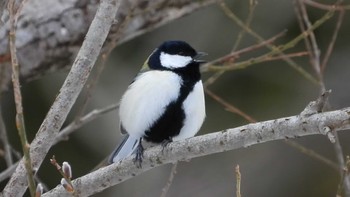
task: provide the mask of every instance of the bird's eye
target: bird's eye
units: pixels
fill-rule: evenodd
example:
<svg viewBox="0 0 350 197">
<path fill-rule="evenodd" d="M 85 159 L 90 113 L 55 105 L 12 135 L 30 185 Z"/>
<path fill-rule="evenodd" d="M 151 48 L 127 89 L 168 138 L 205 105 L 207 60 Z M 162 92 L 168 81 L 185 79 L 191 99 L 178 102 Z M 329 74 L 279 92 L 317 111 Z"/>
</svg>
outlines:
<svg viewBox="0 0 350 197">
<path fill-rule="evenodd" d="M 184 55 L 184 53 L 185 52 L 181 51 L 177 54 L 182 55 Z"/>
</svg>

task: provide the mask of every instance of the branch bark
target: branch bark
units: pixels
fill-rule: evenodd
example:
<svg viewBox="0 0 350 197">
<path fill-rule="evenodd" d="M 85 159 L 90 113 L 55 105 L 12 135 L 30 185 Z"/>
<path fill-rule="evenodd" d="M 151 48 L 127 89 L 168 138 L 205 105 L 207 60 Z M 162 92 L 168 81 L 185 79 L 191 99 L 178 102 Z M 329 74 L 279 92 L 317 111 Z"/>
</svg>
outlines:
<svg viewBox="0 0 350 197">
<path fill-rule="evenodd" d="M 86 36 L 85 40 L 78 54 L 70 72 L 67 77 L 56 99 L 39 129 L 35 138 L 31 144 L 30 154 L 32 159 L 33 169 L 38 169 L 50 148 L 53 144 L 57 135 L 68 114 L 84 85 L 89 75 L 92 68 L 95 63 L 113 22 L 120 4 L 120 0 L 103 0 L 100 4 L 99 8 Z M 22 196 L 26 190 L 27 186 L 25 169 L 24 168 L 24 160 L 22 158 L 10 180 L 3 191 L 3 196 Z"/>
<path fill-rule="evenodd" d="M 81 45 L 87 30 L 96 11 L 99 1 L 95 0 L 68 0 L 64 1 L 50 0 L 30 0 L 25 5 L 18 20 L 17 37 L 16 45 L 18 54 L 19 63 L 21 66 L 21 78 L 24 82 L 39 78 L 46 74 L 68 69 Z M 126 19 L 128 20 L 126 26 L 119 30 L 114 25 L 109 36 L 115 36 L 116 32 L 118 31 L 119 40 L 117 44 L 122 43 L 154 29 L 173 20 L 177 19 L 198 9 L 216 2 L 217 0 L 200 0 L 196 1 L 186 0 L 155 0 L 151 1 L 137 0 L 124 0 L 116 17 L 116 21 L 120 22 Z M 5 68 L 0 75 L 6 81 L 0 90 L 7 90 L 11 78 L 10 74 L 8 44 L 7 37 L 9 29 L 7 21 L 4 26 L 0 25 L 0 66 Z"/>
<path fill-rule="evenodd" d="M 144 158 L 142 168 L 137 168 L 130 157 L 120 162 L 105 167 L 74 180 L 73 182 L 74 188 L 79 196 L 88 196 L 120 183 L 149 170 L 158 166 L 207 155 L 246 147 L 274 140 L 287 139 L 310 135 L 323 135 L 330 136 L 333 132 L 350 129 L 350 108 L 344 108 L 344 109 L 322 113 L 297 115 L 283 118 L 250 124 L 236 128 L 232 128 L 217 132 L 195 137 L 181 141 L 171 143 L 163 150 L 163 146 L 158 146 L 147 149 L 144 154 Z M 64 190 L 62 186 L 58 186 L 42 196 L 44 197 L 58 197 L 70 196 L 70 194 Z"/>
</svg>

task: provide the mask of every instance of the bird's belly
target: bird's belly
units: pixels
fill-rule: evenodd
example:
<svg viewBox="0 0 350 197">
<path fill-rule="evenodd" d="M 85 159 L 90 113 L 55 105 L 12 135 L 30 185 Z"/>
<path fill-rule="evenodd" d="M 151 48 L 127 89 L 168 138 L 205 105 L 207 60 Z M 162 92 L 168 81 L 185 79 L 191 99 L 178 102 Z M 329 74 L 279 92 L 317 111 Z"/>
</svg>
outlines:
<svg viewBox="0 0 350 197">
<path fill-rule="evenodd" d="M 155 143 L 160 143 L 168 140 L 172 140 L 173 137 L 178 135 L 180 131 L 183 126 L 183 124 L 185 117 L 185 113 L 181 106 L 181 102 L 176 101 L 171 103 L 166 107 L 166 109 L 162 115 L 145 133 L 144 139 Z"/>
<path fill-rule="evenodd" d="M 178 135 L 174 137 L 173 138 L 174 141 L 179 140 L 185 139 L 191 137 L 192 137 L 198 132 L 204 121 L 205 115 L 206 117 L 204 95 L 203 86 L 201 81 L 198 81 L 195 85 L 193 89 L 183 103 L 182 108 L 184 111 L 185 117 L 183 125 Z"/>
<path fill-rule="evenodd" d="M 171 72 L 165 71 L 148 71 L 138 76 L 136 80 L 131 84 L 121 99 L 119 112 L 121 124 L 128 134 L 136 138 L 140 137 L 144 137 L 145 133 L 159 118 L 164 113 L 167 106 L 178 98 L 182 80 L 180 76 Z"/>
<path fill-rule="evenodd" d="M 180 99 L 173 102 L 168 105 L 164 113 L 150 129 L 146 131 L 146 135 L 143 137 L 148 141 L 159 143 L 168 140 L 174 140 L 174 141 L 188 138 L 193 136 L 197 133 L 201 126 L 205 117 L 205 113 L 204 94 L 201 80 L 195 84 L 193 88 L 189 93 L 187 97 L 182 101 Z"/>
</svg>

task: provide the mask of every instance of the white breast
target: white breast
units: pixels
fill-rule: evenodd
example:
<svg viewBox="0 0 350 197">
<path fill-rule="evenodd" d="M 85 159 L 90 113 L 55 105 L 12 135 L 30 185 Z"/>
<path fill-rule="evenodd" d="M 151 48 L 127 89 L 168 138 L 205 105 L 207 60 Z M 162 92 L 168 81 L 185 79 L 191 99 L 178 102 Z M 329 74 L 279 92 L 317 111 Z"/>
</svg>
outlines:
<svg viewBox="0 0 350 197">
<path fill-rule="evenodd" d="M 203 86 L 201 81 L 198 81 L 195 85 L 192 91 L 185 100 L 182 106 L 185 112 L 186 119 L 185 120 L 184 125 L 179 134 L 179 135 L 173 138 L 174 141 L 179 140 L 185 139 L 191 137 L 192 137 L 198 132 L 200 128 L 203 123 L 205 116 L 205 104 L 204 97 Z"/>
<path fill-rule="evenodd" d="M 164 112 L 167 105 L 178 98 L 182 81 L 181 77 L 169 71 L 150 71 L 140 74 L 135 81 L 130 86 L 121 99 L 119 113 L 121 123 L 130 136 L 137 138 L 142 137 L 144 133 Z"/>
</svg>

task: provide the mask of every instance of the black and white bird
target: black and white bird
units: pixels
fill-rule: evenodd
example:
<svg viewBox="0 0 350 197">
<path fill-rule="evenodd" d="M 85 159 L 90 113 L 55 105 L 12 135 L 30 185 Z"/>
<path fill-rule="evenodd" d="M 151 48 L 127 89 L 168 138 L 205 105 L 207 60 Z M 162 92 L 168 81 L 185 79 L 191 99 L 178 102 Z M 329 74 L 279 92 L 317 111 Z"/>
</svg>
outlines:
<svg viewBox="0 0 350 197">
<path fill-rule="evenodd" d="M 143 154 L 142 140 L 163 144 L 192 137 L 198 132 L 205 118 L 205 102 L 202 82 L 199 67 L 205 61 L 198 59 L 206 53 L 198 52 L 187 43 L 183 41 L 166 41 L 157 48 L 148 58 L 144 64 L 140 72 L 129 86 L 121 99 L 119 110 L 121 132 L 126 135 L 123 141 L 112 154 L 108 163 L 114 163 L 119 161 L 132 154 L 136 154 L 134 161 L 141 165 Z"/>
</svg>

